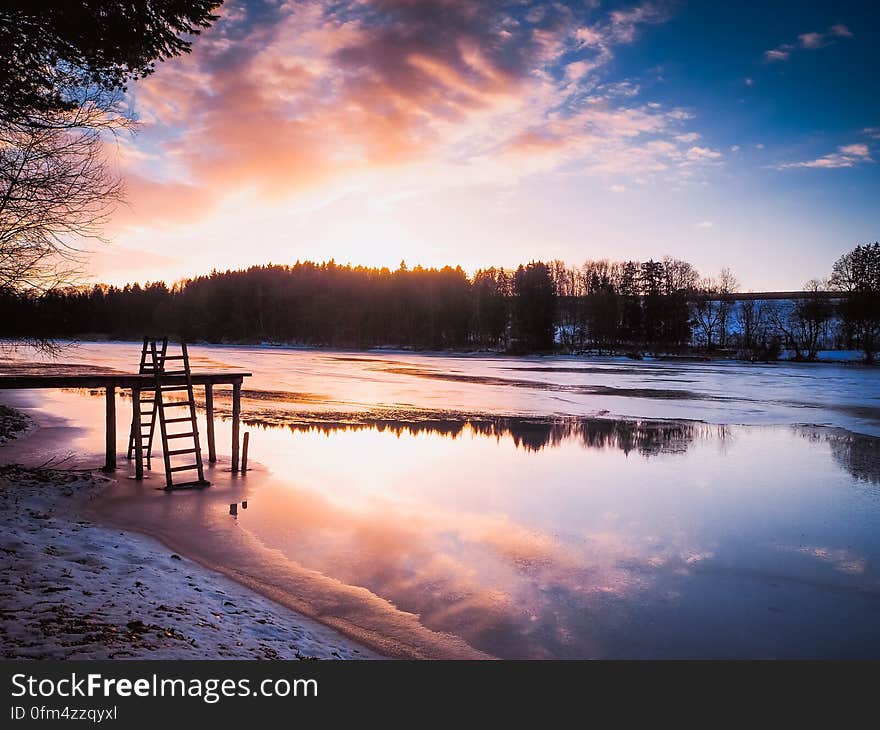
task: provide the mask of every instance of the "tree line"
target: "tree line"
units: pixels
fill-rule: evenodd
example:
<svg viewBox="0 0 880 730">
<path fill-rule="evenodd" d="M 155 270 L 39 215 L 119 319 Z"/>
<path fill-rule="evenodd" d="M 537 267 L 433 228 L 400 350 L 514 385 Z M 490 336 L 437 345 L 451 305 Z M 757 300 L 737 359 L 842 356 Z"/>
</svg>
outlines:
<svg viewBox="0 0 880 730">
<path fill-rule="evenodd" d="M 813 281 L 791 298 L 771 300 L 737 293 L 738 282 L 727 268 L 714 278 L 702 277 L 690 263 L 675 259 L 615 262 L 595 259 L 580 266 L 534 261 L 513 270 L 491 267 L 469 276 L 460 267 L 410 268 L 403 262 L 396 270 L 326 263 L 299 262 L 294 265 L 266 265 L 186 279 L 169 287 L 165 282 L 116 286 L 62 287 L 42 293 L 0 288 L 0 336 L 12 338 L 99 336 L 137 339 L 145 333 L 167 333 L 190 341 L 295 343 L 312 346 L 365 348 L 383 346 L 429 349 L 486 349 L 515 352 L 587 351 L 643 353 L 732 350 L 754 359 L 774 359 L 782 349 L 793 350 L 798 359 L 813 360 L 821 347 L 861 347 L 870 361 L 880 335 L 880 243 L 859 246 L 838 260 L 827 282 Z"/>
</svg>

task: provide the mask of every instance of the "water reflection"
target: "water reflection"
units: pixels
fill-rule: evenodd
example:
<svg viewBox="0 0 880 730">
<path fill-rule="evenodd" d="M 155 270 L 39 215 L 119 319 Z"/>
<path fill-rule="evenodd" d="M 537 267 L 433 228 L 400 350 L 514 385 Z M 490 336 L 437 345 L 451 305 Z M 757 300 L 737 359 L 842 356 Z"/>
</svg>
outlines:
<svg viewBox="0 0 880 730">
<path fill-rule="evenodd" d="M 880 485 L 880 439 L 873 438 L 850 433 L 841 430 L 831 429 L 801 428 L 800 432 L 803 437 L 814 443 L 827 443 L 830 447 L 832 456 L 836 462 L 858 481 L 874 485 Z"/>
<path fill-rule="evenodd" d="M 266 456 L 292 476 L 289 485 L 259 489 L 241 526 L 273 550 L 343 584 L 365 588 L 432 631 L 460 636 L 472 647 L 503 657 L 690 656 L 832 656 L 880 652 L 880 629 L 874 620 L 880 603 L 876 504 L 865 504 L 834 452 L 848 444 L 843 438 L 812 442 L 791 428 L 708 427 L 703 424 L 589 419 L 490 419 L 298 424 L 268 431 L 279 449 Z M 829 611 L 846 618 L 847 626 L 821 618 Z"/>
<path fill-rule="evenodd" d="M 588 449 L 618 449 L 626 454 L 635 451 L 644 456 L 684 452 L 694 440 L 712 438 L 721 439 L 730 437 L 730 428 L 699 423 L 598 419 L 572 417 L 542 418 L 504 417 L 461 418 L 426 418 L 410 421 L 399 419 L 361 418 L 356 422 L 324 420 L 313 422 L 296 421 L 285 426 L 295 433 L 322 433 L 328 436 L 338 433 L 365 431 L 387 432 L 399 436 L 403 434 L 441 436 L 455 439 L 467 434 L 497 439 L 510 438 L 517 448 L 537 452 L 549 447 L 559 447 L 565 442 L 575 442 Z M 276 420 L 248 417 L 243 420 L 247 425 L 267 428 L 280 427 Z"/>
</svg>

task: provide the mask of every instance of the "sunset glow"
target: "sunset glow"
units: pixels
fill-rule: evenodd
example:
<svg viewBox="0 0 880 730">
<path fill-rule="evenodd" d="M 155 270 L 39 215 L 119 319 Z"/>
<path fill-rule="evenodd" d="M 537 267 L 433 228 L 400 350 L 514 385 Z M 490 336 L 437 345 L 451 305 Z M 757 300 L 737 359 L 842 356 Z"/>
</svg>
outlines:
<svg viewBox="0 0 880 730">
<path fill-rule="evenodd" d="M 128 202 L 113 216 L 109 245 L 95 245 L 90 278 L 115 283 L 176 278 L 224 268 L 310 259 L 395 267 L 403 258 L 411 265 L 512 266 L 535 257 L 579 263 L 586 258 L 645 258 L 666 253 L 689 260 L 708 274 L 731 265 L 746 289 L 795 289 L 828 269 L 843 247 L 876 237 L 880 180 L 875 160 L 880 124 L 879 81 L 863 62 L 878 39 L 876 22 L 854 5 L 820 9 L 698 7 L 671 2 L 613 5 L 389 0 L 314 2 L 230 2 L 221 7 L 221 19 L 201 36 L 190 55 L 163 63 L 154 75 L 129 87 L 130 103 L 141 123 L 136 136 L 121 135 L 111 149 L 126 183 Z M 727 42 L 731 26 L 753 26 L 733 44 Z"/>
</svg>

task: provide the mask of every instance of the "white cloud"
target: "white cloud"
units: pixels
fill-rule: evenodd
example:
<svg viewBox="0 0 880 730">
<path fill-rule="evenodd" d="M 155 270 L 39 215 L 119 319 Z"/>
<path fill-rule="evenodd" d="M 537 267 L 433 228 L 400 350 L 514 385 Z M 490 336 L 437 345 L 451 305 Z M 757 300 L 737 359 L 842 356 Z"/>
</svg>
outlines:
<svg viewBox="0 0 880 730">
<path fill-rule="evenodd" d="M 752 78 L 748 77 L 744 79 L 744 83 L 748 86 L 752 86 L 754 84 L 754 80 Z"/>
<path fill-rule="evenodd" d="M 790 56 L 792 47 L 789 45 L 784 45 L 771 50 L 766 51 L 764 55 L 765 59 L 769 62 L 787 60 Z"/>
<path fill-rule="evenodd" d="M 804 48 L 811 49 L 821 48 L 824 45 L 826 36 L 821 33 L 812 32 L 799 35 L 798 38 L 799 45 Z"/>
<path fill-rule="evenodd" d="M 695 224 L 695 227 L 702 230 L 709 230 L 714 227 L 714 223 L 708 220 L 704 220 Z"/>
<path fill-rule="evenodd" d="M 626 192 L 626 186 L 615 184 L 610 186 L 609 190 L 614 193 L 621 193 Z"/>
<path fill-rule="evenodd" d="M 592 64 L 586 61 L 582 60 L 567 64 L 565 71 L 566 79 L 573 81 L 579 80 L 589 73 L 593 68 Z"/>
<path fill-rule="evenodd" d="M 629 80 L 614 82 L 600 85 L 596 88 L 596 92 L 604 96 L 631 97 L 639 96 L 640 91 L 640 87 Z"/>
<path fill-rule="evenodd" d="M 602 44 L 604 39 L 602 33 L 595 29 L 590 27 L 580 27 L 575 32 L 575 37 L 580 46 L 597 46 Z"/>
<path fill-rule="evenodd" d="M 709 147 L 693 146 L 687 150 L 686 156 L 689 160 L 696 161 L 715 160 L 722 157 L 722 153 Z"/>
<path fill-rule="evenodd" d="M 860 157 L 869 157 L 869 149 L 866 144 L 858 143 L 840 147 L 839 150 L 842 154 Z"/>
<path fill-rule="evenodd" d="M 634 39 L 637 27 L 639 24 L 664 22 L 667 18 L 667 12 L 660 7 L 648 2 L 629 9 L 613 11 L 610 15 L 611 20 L 609 28 L 612 37 L 616 42 L 629 43 Z"/>
<path fill-rule="evenodd" d="M 839 38 L 852 38 L 853 34 L 847 26 L 842 24 L 831 25 L 825 32 L 807 32 L 798 35 L 796 43 L 785 43 L 765 52 L 764 57 L 766 62 L 775 62 L 788 60 L 796 48 L 815 50 L 829 45 Z"/>
<path fill-rule="evenodd" d="M 860 163 L 873 161 L 871 157 L 868 145 L 860 143 L 857 143 L 838 147 L 837 151 L 811 160 L 778 164 L 776 169 L 807 168 L 830 169 L 843 168 L 850 168 Z"/>
</svg>

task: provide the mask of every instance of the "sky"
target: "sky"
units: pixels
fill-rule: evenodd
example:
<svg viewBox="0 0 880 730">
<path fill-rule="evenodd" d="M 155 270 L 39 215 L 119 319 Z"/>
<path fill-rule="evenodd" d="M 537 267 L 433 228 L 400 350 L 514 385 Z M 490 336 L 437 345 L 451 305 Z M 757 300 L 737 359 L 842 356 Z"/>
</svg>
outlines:
<svg viewBox="0 0 880 730">
<path fill-rule="evenodd" d="M 135 135 L 118 137 L 109 151 L 125 182 L 128 202 L 117 210 L 107 230 L 109 244 L 95 244 L 89 276 L 110 283 L 176 279 L 222 269 L 311 260 L 393 267 L 459 265 L 467 270 L 539 260 L 683 258 L 708 276 L 730 266 L 746 291 L 799 289 L 808 279 L 827 277 L 836 258 L 856 245 L 880 238 L 880 77 L 875 49 L 880 47 L 880 11 L 869 2 L 557 2 L 433 0 L 235 0 L 222 6 L 220 21 L 194 40 L 192 54 L 159 64 L 156 74 L 130 85 L 126 101 L 139 121 Z"/>
</svg>

